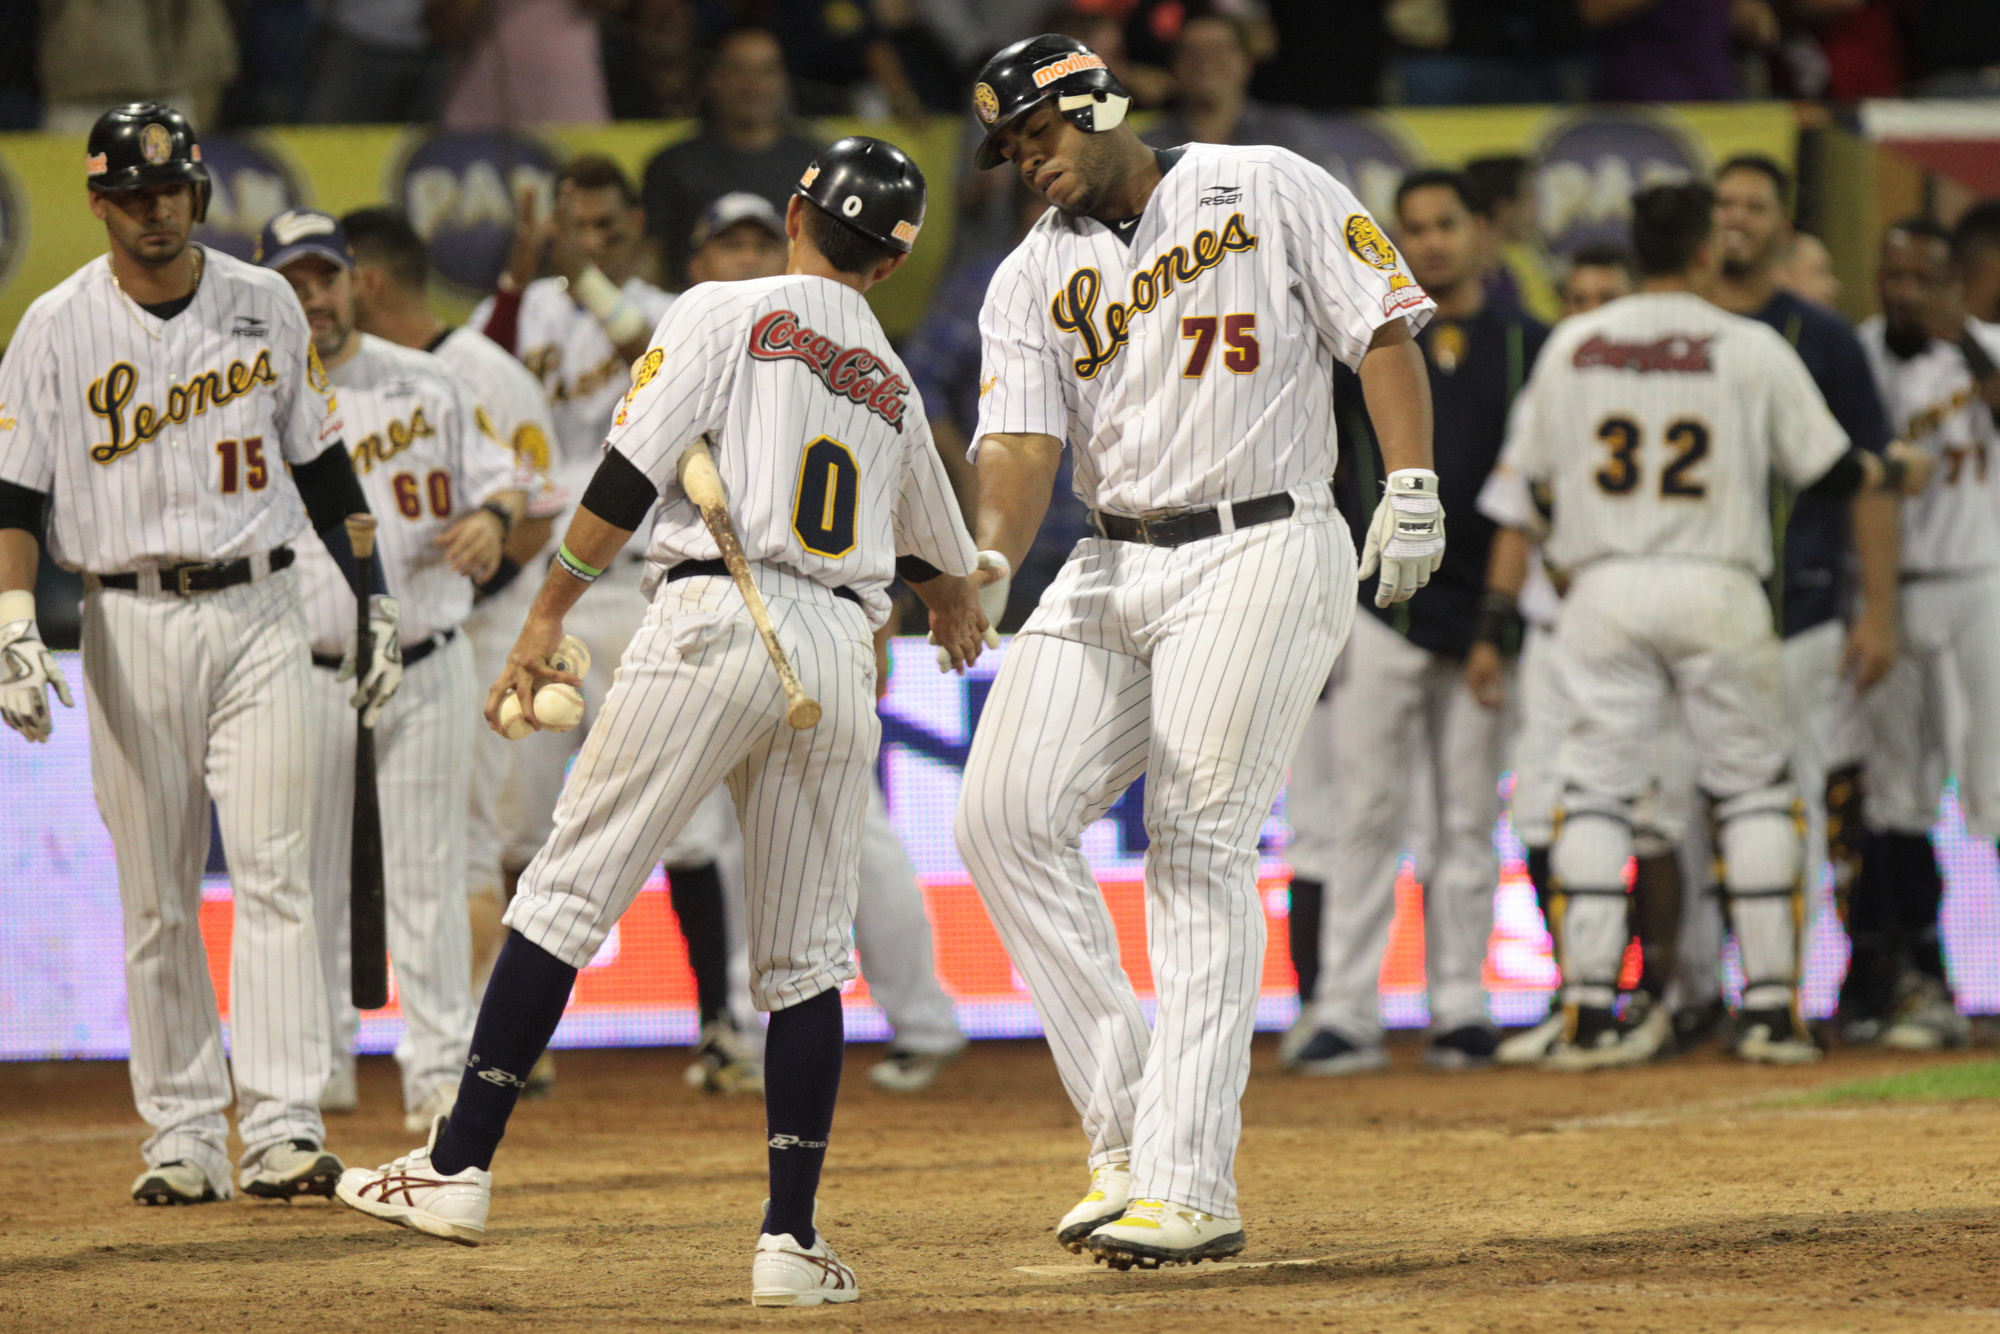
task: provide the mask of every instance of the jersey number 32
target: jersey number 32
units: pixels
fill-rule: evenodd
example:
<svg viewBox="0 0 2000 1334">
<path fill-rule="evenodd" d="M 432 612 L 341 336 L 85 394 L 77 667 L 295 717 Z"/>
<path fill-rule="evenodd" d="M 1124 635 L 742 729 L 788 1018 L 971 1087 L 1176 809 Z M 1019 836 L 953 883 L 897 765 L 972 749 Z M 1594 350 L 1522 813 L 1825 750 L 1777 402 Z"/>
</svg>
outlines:
<svg viewBox="0 0 2000 1334">
<path fill-rule="evenodd" d="M 1661 497 L 1698 500 L 1706 497 L 1705 483 L 1689 474 L 1710 452 L 1710 430 L 1704 423 L 1690 417 L 1674 421 L 1662 435 L 1674 458 L 1660 472 L 1659 491 Z M 1615 416 L 1603 420 L 1595 435 L 1610 453 L 1593 474 L 1598 485 L 1606 494 L 1625 495 L 1634 492 L 1642 482 L 1642 470 L 1638 457 L 1643 440 L 1643 429 L 1630 418 Z"/>
</svg>

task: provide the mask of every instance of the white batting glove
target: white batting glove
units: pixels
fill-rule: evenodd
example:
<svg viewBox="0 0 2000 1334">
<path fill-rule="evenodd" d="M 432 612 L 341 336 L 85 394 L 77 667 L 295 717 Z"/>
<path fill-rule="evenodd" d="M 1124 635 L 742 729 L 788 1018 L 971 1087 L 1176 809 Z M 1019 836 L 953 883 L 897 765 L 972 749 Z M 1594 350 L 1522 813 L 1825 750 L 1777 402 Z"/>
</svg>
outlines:
<svg viewBox="0 0 2000 1334">
<path fill-rule="evenodd" d="M 0 719 L 32 743 L 46 742 L 52 733 L 52 721 L 45 688 L 52 686 L 65 707 L 74 707 L 67 683 L 51 651 L 40 640 L 34 618 L 33 594 L 23 589 L 0 594 L 0 667 Z"/>
<path fill-rule="evenodd" d="M 998 578 L 980 588 L 978 594 L 981 611 L 989 623 L 984 636 L 987 647 L 996 649 L 1001 641 L 996 627 L 1006 612 L 1011 584 L 1011 564 L 1005 555 L 997 551 L 979 551 L 977 570 L 998 570 Z M 949 674 L 953 669 L 950 653 L 942 647 L 938 647 L 937 654 L 940 671 Z"/>
<path fill-rule="evenodd" d="M 1442 560 L 1445 543 L 1443 510 L 1437 494 L 1438 477 L 1428 469 L 1400 469 L 1389 474 L 1384 494 L 1368 530 L 1357 578 L 1364 581 L 1381 568 L 1375 603 L 1380 608 L 1405 600 L 1426 584 Z"/>
<path fill-rule="evenodd" d="M 399 638 L 399 604 L 394 597 L 374 594 L 370 600 L 371 659 L 366 672 L 358 682 L 356 691 L 349 701 L 351 707 L 362 708 L 362 725 L 372 728 L 401 683 L 403 671 Z M 354 635 L 350 635 L 343 661 L 336 675 L 336 680 L 348 680 L 356 675 L 356 644 Z"/>
</svg>

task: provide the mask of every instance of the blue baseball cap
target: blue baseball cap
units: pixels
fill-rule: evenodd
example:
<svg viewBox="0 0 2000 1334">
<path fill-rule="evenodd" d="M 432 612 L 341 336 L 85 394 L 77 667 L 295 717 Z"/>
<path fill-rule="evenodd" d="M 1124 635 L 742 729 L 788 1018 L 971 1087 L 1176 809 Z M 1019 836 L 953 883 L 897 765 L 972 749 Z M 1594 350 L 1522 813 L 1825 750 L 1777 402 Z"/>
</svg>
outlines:
<svg viewBox="0 0 2000 1334">
<path fill-rule="evenodd" d="M 264 268 L 279 269 L 303 255 L 316 255 L 344 268 L 352 268 L 355 261 L 344 230 L 336 216 L 314 209 L 291 209 L 274 216 L 262 229 L 253 260 Z"/>
</svg>

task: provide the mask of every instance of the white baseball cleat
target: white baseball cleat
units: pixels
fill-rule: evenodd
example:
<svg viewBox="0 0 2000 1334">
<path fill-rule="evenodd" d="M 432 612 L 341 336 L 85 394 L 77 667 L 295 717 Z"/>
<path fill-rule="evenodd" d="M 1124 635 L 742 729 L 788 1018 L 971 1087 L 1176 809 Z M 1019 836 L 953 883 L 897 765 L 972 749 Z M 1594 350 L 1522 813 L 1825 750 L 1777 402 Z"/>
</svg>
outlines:
<svg viewBox="0 0 2000 1334">
<path fill-rule="evenodd" d="M 906 1093 L 921 1092 L 929 1088 L 943 1070 L 957 1059 L 963 1050 L 962 1046 L 943 1052 L 916 1052 L 893 1047 L 869 1071 L 871 1082 L 877 1087 L 891 1092 Z"/>
<path fill-rule="evenodd" d="M 295 1139 L 266 1150 L 255 1171 L 242 1173 L 240 1185 L 247 1194 L 266 1199 L 290 1200 L 302 1196 L 331 1197 L 343 1167 L 341 1161 L 311 1140 Z"/>
<path fill-rule="evenodd" d="M 438 1117 L 448 1117 L 455 1104 L 457 1089 L 456 1082 L 437 1086 L 424 1096 L 415 1107 L 406 1111 L 404 1122 L 406 1131 L 415 1134 L 425 1134 Z"/>
<path fill-rule="evenodd" d="M 752 1304 L 765 1307 L 807 1306 L 856 1301 L 860 1295 L 853 1270 L 839 1259 L 821 1233 L 812 1247 L 801 1247 L 792 1234 L 760 1234 L 752 1267 Z"/>
<path fill-rule="evenodd" d="M 1090 1190 L 1058 1222 L 1057 1241 L 1067 1250 L 1080 1255 L 1087 1249 L 1089 1237 L 1096 1229 L 1119 1218 L 1124 1214 L 1130 1197 L 1131 1175 L 1129 1162 L 1116 1162 L 1093 1169 Z"/>
<path fill-rule="evenodd" d="M 1531 1029 L 1509 1036 L 1499 1044 L 1494 1057 L 1496 1063 L 1503 1065 L 1531 1065 L 1539 1063 L 1548 1057 L 1563 1035 L 1565 1018 L 1560 1007 L 1556 1007 L 1549 1016 Z"/>
<path fill-rule="evenodd" d="M 219 1191 L 200 1168 L 185 1160 L 174 1160 L 149 1168 L 140 1174 L 133 1184 L 132 1193 L 134 1200 L 144 1205 L 155 1206 L 189 1205 L 215 1202 L 230 1197 L 227 1189 Z"/>
<path fill-rule="evenodd" d="M 1114 1269 L 1157 1268 L 1164 1264 L 1188 1265 L 1207 1260 L 1221 1260 L 1238 1254 L 1246 1247 L 1241 1218 L 1222 1218 L 1161 1200 L 1134 1200 L 1122 1217 L 1096 1230 L 1089 1238 L 1089 1247 L 1096 1259 Z"/>
<path fill-rule="evenodd" d="M 1822 1058 L 1822 1053 L 1802 1025 L 1798 1024 L 1789 1009 L 1776 1008 L 1744 1011 L 1741 1015 L 1735 1054 L 1741 1059 L 1755 1063 L 1796 1065 L 1816 1062 Z"/>
<path fill-rule="evenodd" d="M 364 1214 L 463 1245 L 476 1246 L 482 1242 L 491 1201 L 492 1173 L 472 1166 L 454 1174 L 441 1174 L 430 1166 L 430 1154 L 447 1119 L 439 1115 L 433 1122 L 426 1144 L 377 1169 L 349 1169 L 341 1174 L 335 1192 L 337 1199 Z"/>
</svg>

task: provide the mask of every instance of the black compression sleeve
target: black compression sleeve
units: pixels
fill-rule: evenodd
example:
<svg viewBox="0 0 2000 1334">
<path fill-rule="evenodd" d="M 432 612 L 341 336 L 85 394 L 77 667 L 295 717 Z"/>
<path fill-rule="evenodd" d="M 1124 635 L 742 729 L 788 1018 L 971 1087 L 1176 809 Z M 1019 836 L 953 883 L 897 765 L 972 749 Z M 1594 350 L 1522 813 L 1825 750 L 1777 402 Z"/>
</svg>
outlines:
<svg viewBox="0 0 2000 1334">
<path fill-rule="evenodd" d="M 582 507 L 613 526 L 626 531 L 637 531 L 658 499 L 658 492 L 649 478 L 616 449 L 609 449 L 587 487 L 581 502 Z"/>
<path fill-rule="evenodd" d="M 1861 461 L 1862 451 L 1850 447 L 1819 479 L 1801 493 L 1832 500 L 1844 500 L 1854 495 L 1861 487 L 1865 479 L 1864 467 Z"/>
<path fill-rule="evenodd" d="M 522 573 L 522 568 L 514 559 L 503 554 L 493 574 L 483 583 L 475 586 L 475 601 L 482 601 L 493 596 L 506 589 Z"/>
<path fill-rule="evenodd" d="M 357 567 L 344 522 L 349 515 L 371 512 L 344 443 L 337 441 L 313 461 L 292 467 L 292 477 L 307 511 L 310 522 L 358 597 L 364 593 L 387 594 L 386 581 L 379 553 L 371 554 L 365 587 Z"/>
<path fill-rule="evenodd" d="M 19 528 L 40 536 L 47 499 L 45 493 L 0 480 L 0 529 Z"/>
<path fill-rule="evenodd" d="M 930 581 L 944 572 L 915 555 L 904 555 L 897 558 L 895 565 L 898 574 L 905 582 L 913 585 Z"/>
</svg>

